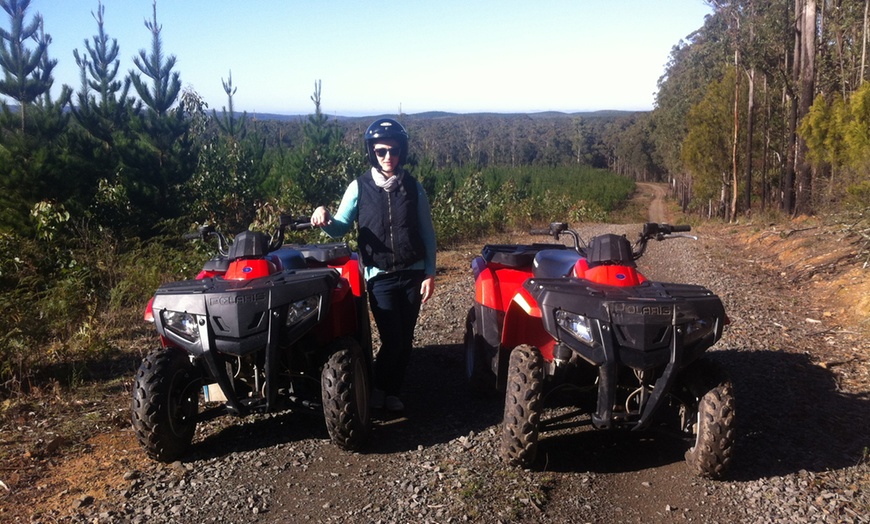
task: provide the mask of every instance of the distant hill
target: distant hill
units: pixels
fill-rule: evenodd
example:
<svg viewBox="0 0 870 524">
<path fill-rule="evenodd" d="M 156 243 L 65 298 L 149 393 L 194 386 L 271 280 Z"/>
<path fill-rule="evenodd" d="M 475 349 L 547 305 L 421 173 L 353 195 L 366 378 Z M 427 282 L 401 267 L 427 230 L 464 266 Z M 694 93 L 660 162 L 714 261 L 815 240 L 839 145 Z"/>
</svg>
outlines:
<svg viewBox="0 0 870 524">
<path fill-rule="evenodd" d="M 461 113 L 438 111 L 432 111 L 401 115 L 401 118 L 409 120 L 429 120 L 462 117 L 462 118 L 501 117 L 513 118 L 518 117 L 525 117 L 535 119 L 570 118 L 612 118 L 631 115 L 644 112 L 642 111 L 610 110 L 596 110 L 598 111 L 572 112 L 547 111 L 531 113 L 499 113 L 493 112 Z M 269 113 L 248 113 L 249 117 L 259 120 L 294 121 L 307 118 L 308 114 L 296 114 L 292 115 Z M 328 117 L 341 121 L 365 120 L 369 121 L 384 117 L 397 118 L 396 114 L 381 114 L 365 116 L 354 116 L 332 115 L 327 113 Z"/>
</svg>

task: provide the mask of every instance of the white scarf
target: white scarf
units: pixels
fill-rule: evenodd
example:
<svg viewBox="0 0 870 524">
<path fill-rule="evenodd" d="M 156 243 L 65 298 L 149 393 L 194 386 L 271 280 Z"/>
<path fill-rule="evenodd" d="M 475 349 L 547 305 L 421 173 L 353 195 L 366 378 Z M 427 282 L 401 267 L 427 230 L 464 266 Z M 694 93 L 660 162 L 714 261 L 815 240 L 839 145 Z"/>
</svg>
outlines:
<svg viewBox="0 0 870 524">
<path fill-rule="evenodd" d="M 392 192 L 397 188 L 403 173 L 402 171 L 389 177 L 384 176 L 380 171 L 373 167 L 372 172 L 373 179 L 376 185 L 388 192 Z"/>
</svg>

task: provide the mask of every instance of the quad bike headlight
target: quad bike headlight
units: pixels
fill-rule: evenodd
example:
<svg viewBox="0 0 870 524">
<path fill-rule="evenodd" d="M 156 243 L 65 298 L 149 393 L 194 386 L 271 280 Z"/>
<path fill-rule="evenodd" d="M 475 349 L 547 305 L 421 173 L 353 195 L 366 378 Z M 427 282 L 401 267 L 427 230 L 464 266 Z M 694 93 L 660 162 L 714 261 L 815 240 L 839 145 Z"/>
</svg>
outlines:
<svg viewBox="0 0 870 524">
<path fill-rule="evenodd" d="M 189 342 L 194 343 L 198 342 L 200 337 L 196 316 L 190 313 L 165 310 L 161 312 L 163 325 L 167 330 Z"/>
<path fill-rule="evenodd" d="M 685 343 L 693 342 L 702 338 L 712 332 L 714 325 L 709 319 L 698 319 L 686 325 L 685 333 L 686 333 Z"/>
<path fill-rule="evenodd" d="M 289 307 L 286 322 L 286 326 L 289 327 L 293 325 L 304 321 L 318 314 L 320 299 L 319 295 L 314 295 L 304 299 L 291 303 Z"/>
<path fill-rule="evenodd" d="M 587 317 L 563 310 L 557 310 L 555 313 L 557 324 L 575 338 L 586 345 L 593 346 L 595 341 L 592 329 L 592 322 Z"/>
</svg>

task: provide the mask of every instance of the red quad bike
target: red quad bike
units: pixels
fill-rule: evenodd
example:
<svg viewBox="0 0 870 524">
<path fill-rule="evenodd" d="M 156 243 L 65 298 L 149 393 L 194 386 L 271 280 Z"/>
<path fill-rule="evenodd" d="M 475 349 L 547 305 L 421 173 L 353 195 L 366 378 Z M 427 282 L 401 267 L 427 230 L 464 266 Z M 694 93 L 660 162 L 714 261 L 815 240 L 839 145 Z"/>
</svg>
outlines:
<svg viewBox="0 0 870 524">
<path fill-rule="evenodd" d="M 692 471 L 699 476 L 720 479 L 730 464 L 734 439 L 734 401 L 731 383 L 722 370 L 701 355 L 721 338 L 723 327 L 728 322 L 721 300 L 708 289 L 696 285 L 650 282 L 637 270 L 635 261 L 643 255 L 649 241 L 685 236 L 691 227 L 646 223 L 633 246 L 623 235 L 605 234 L 592 238 L 588 245 L 566 223 L 552 223 L 547 230 L 531 231 L 556 238 L 565 233 L 573 238 L 574 248 L 554 243 L 523 245 L 486 245 L 472 263 L 475 280 L 475 302 L 468 315 L 465 340 L 467 377 L 476 391 L 506 391 L 500 455 L 511 465 L 530 467 L 534 461 L 540 432 L 591 423 L 596 429 L 624 429 L 639 430 L 670 423 L 692 444 L 684 456 Z M 544 418 L 546 405 L 552 417 Z"/>
<path fill-rule="evenodd" d="M 163 346 L 144 357 L 135 378 L 132 405 L 132 424 L 138 439 L 149 456 L 160 461 L 175 461 L 189 449 L 197 423 L 225 414 L 240 416 L 289 410 L 322 411 L 332 442 L 351 451 L 363 445 L 371 429 L 369 395 L 372 352 L 365 288 L 357 256 L 343 243 L 308 245 L 283 244 L 285 228 L 292 231 L 310 228 L 309 219 L 283 217 L 275 234 L 247 231 L 237 234 L 231 244 L 210 225 L 185 238 L 217 238 L 219 255 L 208 261 L 196 279 L 164 284 L 158 288 L 145 311 L 145 319 L 154 323 Z"/>
</svg>

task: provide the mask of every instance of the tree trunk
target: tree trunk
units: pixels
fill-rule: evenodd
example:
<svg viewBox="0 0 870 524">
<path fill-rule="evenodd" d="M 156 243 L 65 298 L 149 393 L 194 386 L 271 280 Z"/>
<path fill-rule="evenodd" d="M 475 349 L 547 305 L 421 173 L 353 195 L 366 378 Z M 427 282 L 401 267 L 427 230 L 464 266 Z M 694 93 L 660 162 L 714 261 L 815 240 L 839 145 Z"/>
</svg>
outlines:
<svg viewBox="0 0 870 524">
<path fill-rule="evenodd" d="M 738 190 L 738 177 L 739 173 L 738 160 L 739 110 L 740 81 L 739 66 L 739 51 L 735 51 L 735 79 L 734 94 L 733 117 L 732 150 L 732 162 L 731 185 L 730 205 L 728 209 L 726 219 L 730 222 L 736 220 L 737 212 Z"/>
<path fill-rule="evenodd" d="M 783 177 L 782 188 L 782 210 L 789 214 L 794 212 L 795 165 L 796 157 L 796 135 L 798 108 L 796 91 L 799 83 L 801 62 L 800 58 L 801 48 L 801 40 L 798 25 L 803 8 L 803 0 L 795 0 L 794 11 L 796 21 L 792 26 L 794 38 L 794 45 L 791 60 L 791 87 L 786 86 L 786 101 L 789 106 L 787 110 L 788 117 L 787 126 L 788 130 L 787 139 L 786 164 Z"/>
<path fill-rule="evenodd" d="M 754 99 L 755 77 L 755 67 L 749 69 L 748 78 L 747 115 L 746 135 L 745 162 L 744 166 L 745 172 L 745 213 L 751 212 L 752 198 L 752 165 L 753 157 L 752 153 L 753 147 L 754 119 Z"/>
<path fill-rule="evenodd" d="M 859 87 L 864 82 L 865 76 L 866 55 L 868 38 L 868 11 L 870 11 L 870 0 L 865 0 L 865 7 L 863 24 L 862 43 L 862 53 L 860 73 L 861 77 L 859 83 Z"/>
<path fill-rule="evenodd" d="M 808 114 L 813 101 L 814 89 L 815 66 L 816 22 L 816 0 L 805 0 L 798 21 L 801 25 L 800 32 L 800 94 L 798 98 L 798 110 L 797 119 L 800 120 Z M 797 135 L 796 140 L 795 167 L 797 183 L 794 214 L 813 214 L 812 195 L 812 170 L 806 158 L 808 149 L 805 140 Z"/>
</svg>

